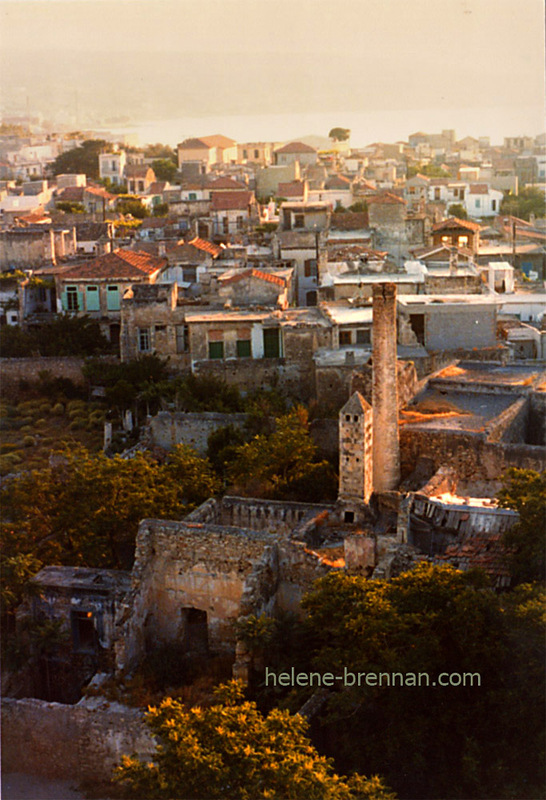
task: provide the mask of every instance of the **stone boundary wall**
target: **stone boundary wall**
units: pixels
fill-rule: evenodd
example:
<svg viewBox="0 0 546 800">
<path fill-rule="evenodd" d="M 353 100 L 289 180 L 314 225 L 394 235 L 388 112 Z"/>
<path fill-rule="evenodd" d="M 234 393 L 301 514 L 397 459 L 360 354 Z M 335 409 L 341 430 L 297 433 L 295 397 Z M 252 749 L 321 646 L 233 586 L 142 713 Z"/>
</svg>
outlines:
<svg viewBox="0 0 546 800">
<path fill-rule="evenodd" d="M 24 772 L 54 779 L 67 779 L 97 783 L 111 780 L 113 768 L 120 762 L 122 755 L 135 753 L 142 758 L 149 759 L 154 750 L 154 742 L 143 721 L 143 711 L 107 702 L 101 698 L 89 698 L 76 705 L 66 705 L 34 699 L 20 699 L 4 698 L 2 702 L 2 767 L 4 772 Z"/>
<path fill-rule="evenodd" d="M 189 445 L 202 455 L 206 454 L 208 438 L 217 429 L 230 425 L 242 429 L 247 418 L 245 413 L 227 413 L 205 412 L 196 413 L 166 412 L 161 412 L 150 418 L 147 424 L 147 437 L 152 445 L 158 445 L 167 450 L 171 450 L 179 444 Z"/>
<path fill-rule="evenodd" d="M 540 471 L 546 469 L 546 451 L 543 447 L 518 443 L 488 442 L 482 433 L 450 431 L 409 430 L 402 427 L 400 434 L 401 460 L 403 477 L 412 473 L 418 460 L 423 457 L 432 460 L 435 470 L 447 464 L 454 467 L 461 480 L 471 480 L 475 479 L 496 480 L 509 466 Z"/>
<path fill-rule="evenodd" d="M 223 380 L 230 385 L 238 386 L 243 392 L 247 392 L 256 390 L 277 388 L 290 394 L 303 402 L 307 402 L 316 395 L 314 375 L 312 364 L 300 361 L 290 361 L 284 358 L 265 358 L 263 359 L 238 359 L 195 361 L 192 366 L 193 374 L 199 376 L 213 376 Z"/>
<path fill-rule="evenodd" d="M 33 383 L 38 380 L 40 371 L 48 371 L 54 377 L 68 378 L 78 385 L 85 385 L 86 381 L 82 373 L 82 368 L 85 362 L 85 358 L 75 357 L 31 357 L 27 358 L 0 358 L 0 368 L 2 393 L 9 396 L 19 390 L 19 383 L 22 379 Z"/>
<path fill-rule="evenodd" d="M 513 403 L 496 417 L 486 428 L 485 432 L 487 440 L 490 443 L 503 441 L 507 442 L 518 443 L 523 442 L 525 437 L 525 431 L 529 407 L 529 403 L 528 398 L 523 397 Z"/>
</svg>

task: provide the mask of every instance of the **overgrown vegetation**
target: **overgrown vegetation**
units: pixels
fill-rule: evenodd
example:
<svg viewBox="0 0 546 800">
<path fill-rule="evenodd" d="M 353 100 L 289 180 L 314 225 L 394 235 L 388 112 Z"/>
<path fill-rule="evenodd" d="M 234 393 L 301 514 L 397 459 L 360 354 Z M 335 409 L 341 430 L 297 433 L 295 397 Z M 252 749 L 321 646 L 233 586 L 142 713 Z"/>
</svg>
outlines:
<svg viewBox="0 0 546 800">
<path fill-rule="evenodd" d="M 58 316 L 50 322 L 26 328 L 8 325 L 0 325 L 0 353 L 3 358 L 19 358 L 37 356 L 90 356 L 113 352 L 112 345 L 101 332 L 98 322 L 87 317 L 78 317 L 68 314 Z"/>
<path fill-rule="evenodd" d="M 116 775 L 117 779 L 128 787 L 127 798 L 173 798 L 183 796 L 204 800 L 219 799 L 258 800 L 268 798 L 294 800 L 395 800 L 395 796 L 378 777 L 368 779 L 356 774 L 347 780 L 335 774 L 331 761 L 317 752 L 307 736 L 308 726 L 303 718 L 275 708 L 266 716 L 261 713 L 254 702 L 246 701 L 240 683 L 233 681 L 216 689 L 212 704 L 190 708 L 171 698 L 166 698 L 158 708 L 151 708 L 147 716 L 147 723 L 152 733 L 161 739 L 152 763 L 145 763 L 134 757 L 124 757 Z"/>
</svg>

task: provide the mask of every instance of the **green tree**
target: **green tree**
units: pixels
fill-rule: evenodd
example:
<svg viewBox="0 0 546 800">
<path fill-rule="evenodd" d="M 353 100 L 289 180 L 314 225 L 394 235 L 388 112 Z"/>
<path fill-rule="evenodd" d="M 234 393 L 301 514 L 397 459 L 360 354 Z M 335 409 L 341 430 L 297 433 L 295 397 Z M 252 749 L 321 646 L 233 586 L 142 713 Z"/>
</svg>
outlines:
<svg viewBox="0 0 546 800">
<path fill-rule="evenodd" d="M 3 515 L 7 523 L 2 532 L 6 558 L 21 554 L 32 555 L 43 563 L 96 567 L 130 568 L 138 524 L 144 518 L 179 518 L 217 491 L 218 482 L 209 463 L 189 448 L 180 445 L 169 456 L 165 464 L 158 464 L 149 454 L 139 453 L 130 459 L 92 455 L 84 449 L 72 450 L 58 456 L 56 465 L 22 474 L 7 484 L 0 494 Z"/>
<path fill-rule="evenodd" d="M 252 494 L 257 491 L 262 496 L 278 499 L 311 500 L 325 500 L 335 494 L 335 481 L 333 471 L 328 462 L 318 460 L 316 447 L 309 433 L 308 416 L 307 410 L 301 406 L 276 419 L 276 430 L 269 435 L 263 434 L 257 435 L 249 442 L 239 447 L 236 452 L 236 458 L 229 472 L 229 477 L 243 493 Z"/>
<path fill-rule="evenodd" d="M 143 219 L 150 215 L 147 209 L 143 204 L 141 199 L 136 196 L 130 195 L 119 195 L 120 199 L 116 202 L 116 210 L 123 215 L 130 215 L 136 219 Z"/>
<path fill-rule="evenodd" d="M 516 196 L 509 192 L 506 193 L 501 204 L 500 213 L 512 215 L 521 219 L 529 220 L 531 214 L 542 218 L 546 216 L 546 198 L 543 190 L 536 187 L 523 187 Z"/>
<path fill-rule="evenodd" d="M 500 506 L 516 510 L 519 515 L 519 522 L 504 534 L 503 541 L 510 555 L 508 557 L 513 583 L 532 581 L 546 582 L 546 472 L 539 473 L 532 470 L 512 468 L 504 475 L 503 487 L 497 495 Z"/>
<path fill-rule="evenodd" d="M 464 206 L 460 204 L 453 204 L 449 206 L 448 211 L 448 215 L 460 219 L 464 220 L 468 218 L 467 212 Z"/>
<path fill-rule="evenodd" d="M 339 142 L 347 141 L 350 137 L 351 132 L 350 129 L 340 127 L 336 127 L 331 129 L 328 135 L 330 139 L 334 141 Z"/>
<path fill-rule="evenodd" d="M 58 316 L 50 322 L 25 330 L 18 327 L 5 325 L 0 327 L 0 339 L 2 356 L 8 358 L 16 358 L 32 356 L 38 354 L 44 356 L 88 356 L 112 352 L 112 345 L 101 332 L 98 322 L 87 317 L 78 317 L 68 314 Z"/>
<path fill-rule="evenodd" d="M 346 687 L 333 694 L 326 710 L 321 713 L 321 739 L 331 744 L 327 749 L 341 769 L 379 773 L 406 799 L 466 798 L 529 798 L 542 797 L 544 769 L 544 728 L 541 708 L 544 688 L 544 592 L 537 587 L 526 587 L 502 597 L 491 591 L 483 574 L 423 564 L 388 583 L 334 572 L 319 580 L 303 604 L 307 612 L 308 669 L 343 675 L 346 668 L 351 674 L 410 676 L 410 681 L 389 686 L 387 682 L 346 679 Z M 441 673 L 480 674 L 480 684 L 456 678 L 458 685 L 443 687 L 438 684 Z M 420 685 L 415 681 L 419 674 L 430 676 Z"/>
<path fill-rule="evenodd" d="M 151 166 L 158 180 L 163 181 L 172 181 L 177 171 L 177 164 L 172 159 L 164 158 L 159 158 L 152 162 Z"/>
<path fill-rule="evenodd" d="M 307 724 L 303 717 L 274 708 L 266 717 L 259 711 L 255 703 L 243 700 L 242 686 L 235 681 L 217 688 L 214 703 L 208 707 L 187 708 L 176 700 L 167 697 L 158 708 L 151 708 L 147 716 L 147 723 L 152 732 L 160 741 L 152 763 L 145 763 L 134 757 L 123 757 L 121 766 L 116 771 L 116 779 L 126 785 L 131 798 L 214 800 L 222 798 L 234 800 L 344 800 L 395 800 L 395 795 L 387 789 L 378 777 L 367 779 L 359 775 L 347 780 L 335 774 L 331 761 L 319 755 L 307 737 Z"/>
<path fill-rule="evenodd" d="M 175 150 L 169 146 L 159 143 L 147 145 L 144 151 L 145 158 L 162 159 L 169 160 L 176 164 L 177 162 L 177 156 Z"/>
<path fill-rule="evenodd" d="M 57 175 L 67 173 L 84 173 L 88 178 L 99 179 L 99 156 L 101 152 L 106 151 L 109 146 L 105 140 L 86 140 L 79 146 L 60 154 L 53 162 L 51 166 L 52 175 Z"/>
<path fill-rule="evenodd" d="M 432 178 L 447 178 L 452 177 L 450 173 L 438 165 L 434 164 L 413 164 L 407 167 L 407 178 L 410 178 L 419 173 L 420 174 Z"/>
</svg>

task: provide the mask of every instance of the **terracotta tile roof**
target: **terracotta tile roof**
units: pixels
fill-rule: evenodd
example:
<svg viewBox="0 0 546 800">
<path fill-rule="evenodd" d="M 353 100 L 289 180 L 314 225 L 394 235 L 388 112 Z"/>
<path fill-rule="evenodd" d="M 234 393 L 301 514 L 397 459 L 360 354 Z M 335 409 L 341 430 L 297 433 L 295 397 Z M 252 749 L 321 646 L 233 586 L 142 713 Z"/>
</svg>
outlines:
<svg viewBox="0 0 546 800">
<path fill-rule="evenodd" d="M 317 151 L 312 147 L 301 142 L 291 142 L 276 150 L 275 152 L 284 154 L 299 153 L 316 153 Z"/>
<path fill-rule="evenodd" d="M 351 185 L 351 181 L 347 178 L 341 175 L 335 175 L 326 182 L 325 189 L 349 189 Z"/>
<path fill-rule="evenodd" d="M 112 200 L 116 199 L 116 195 L 110 193 L 104 189 L 100 187 L 92 186 L 83 187 L 84 194 L 91 195 L 103 198 L 108 200 Z"/>
<path fill-rule="evenodd" d="M 438 223 L 437 223 L 432 226 L 432 232 L 439 232 L 443 230 L 451 230 L 461 228 L 469 230 L 475 233 L 479 232 L 481 228 L 479 224 L 466 220 L 462 220 L 455 217 L 451 217 Z"/>
<path fill-rule="evenodd" d="M 187 243 L 215 257 L 219 255 L 223 252 L 223 248 L 199 237 L 196 237 Z"/>
<path fill-rule="evenodd" d="M 348 211 L 343 213 L 333 214 L 331 220 L 331 230 L 337 230 L 350 231 L 366 229 L 369 223 L 367 211 L 361 212 L 352 212 Z"/>
<path fill-rule="evenodd" d="M 152 168 L 147 165 L 134 164 L 126 166 L 125 171 L 125 176 L 128 178 L 150 178 L 150 172 L 153 177 L 151 180 L 155 180 L 155 174 Z"/>
<path fill-rule="evenodd" d="M 63 202 L 76 202 L 81 203 L 83 200 L 84 187 L 70 186 L 61 191 L 57 196 L 57 200 Z"/>
<path fill-rule="evenodd" d="M 167 265 L 166 259 L 154 256 L 142 251 L 119 249 L 63 271 L 63 279 L 94 278 L 131 279 L 146 278 Z"/>
<path fill-rule="evenodd" d="M 305 192 L 305 183 L 302 181 L 290 181 L 292 182 L 279 183 L 277 192 L 278 196 L 287 198 L 294 197 L 303 197 Z"/>
<path fill-rule="evenodd" d="M 215 193 L 212 196 L 212 208 L 217 211 L 224 210 L 247 210 L 253 197 L 253 193 L 249 191 L 225 191 L 221 192 Z"/>
<path fill-rule="evenodd" d="M 202 139 L 195 138 L 191 138 L 183 141 L 182 143 L 178 144 L 178 149 L 184 150 L 205 149 L 209 150 L 211 146 Z"/>
<path fill-rule="evenodd" d="M 150 184 L 149 190 L 150 194 L 160 194 L 166 189 L 167 185 L 167 181 L 155 181 Z"/>
<path fill-rule="evenodd" d="M 236 141 L 222 135 L 216 135 L 201 137 L 200 141 L 204 142 L 208 147 L 214 147 L 227 148 L 232 147 L 236 145 Z"/>
<path fill-rule="evenodd" d="M 214 181 L 209 184 L 207 188 L 210 189 L 211 192 L 221 190 L 247 191 L 247 187 L 228 177 L 221 177 Z"/>
<path fill-rule="evenodd" d="M 220 276 L 219 280 L 225 284 L 236 283 L 248 277 L 252 277 L 274 284 L 283 288 L 286 286 L 286 279 L 277 275 L 269 273 L 253 268 L 252 269 L 248 269 L 223 279 Z"/>
<path fill-rule="evenodd" d="M 389 192 L 384 193 L 369 197 L 367 200 L 368 204 L 406 204 L 406 201 L 402 198 L 394 194 Z"/>
<path fill-rule="evenodd" d="M 489 188 L 487 184 L 471 184 L 469 188 L 469 194 L 489 194 Z"/>
<path fill-rule="evenodd" d="M 510 572 L 506 562 L 508 553 L 502 542 L 503 533 L 475 533 L 465 535 L 461 542 L 447 547 L 444 554 L 435 556 L 435 560 L 450 563 L 458 569 L 466 570 L 479 568 L 488 574 L 494 584 L 497 588 L 510 586 Z"/>
</svg>

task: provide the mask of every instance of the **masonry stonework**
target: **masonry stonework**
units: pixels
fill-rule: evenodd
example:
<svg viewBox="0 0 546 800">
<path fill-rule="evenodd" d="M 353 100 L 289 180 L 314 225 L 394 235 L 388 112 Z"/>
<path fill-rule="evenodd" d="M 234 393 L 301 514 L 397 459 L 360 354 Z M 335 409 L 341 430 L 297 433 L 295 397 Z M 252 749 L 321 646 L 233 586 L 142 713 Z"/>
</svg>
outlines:
<svg viewBox="0 0 546 800">
<path fill-rule="evenodd" d="M 375 491 L 382 491 L 396 488 L 400 480 L 400 459 L 398 433 L 398 406 L 396 324 L 396 284 L 385 283 L 374 286 L 373 297 L 373 379 L 372 397 L 374 438 L 373 455 L 373 483 Z"/>
</svg>

